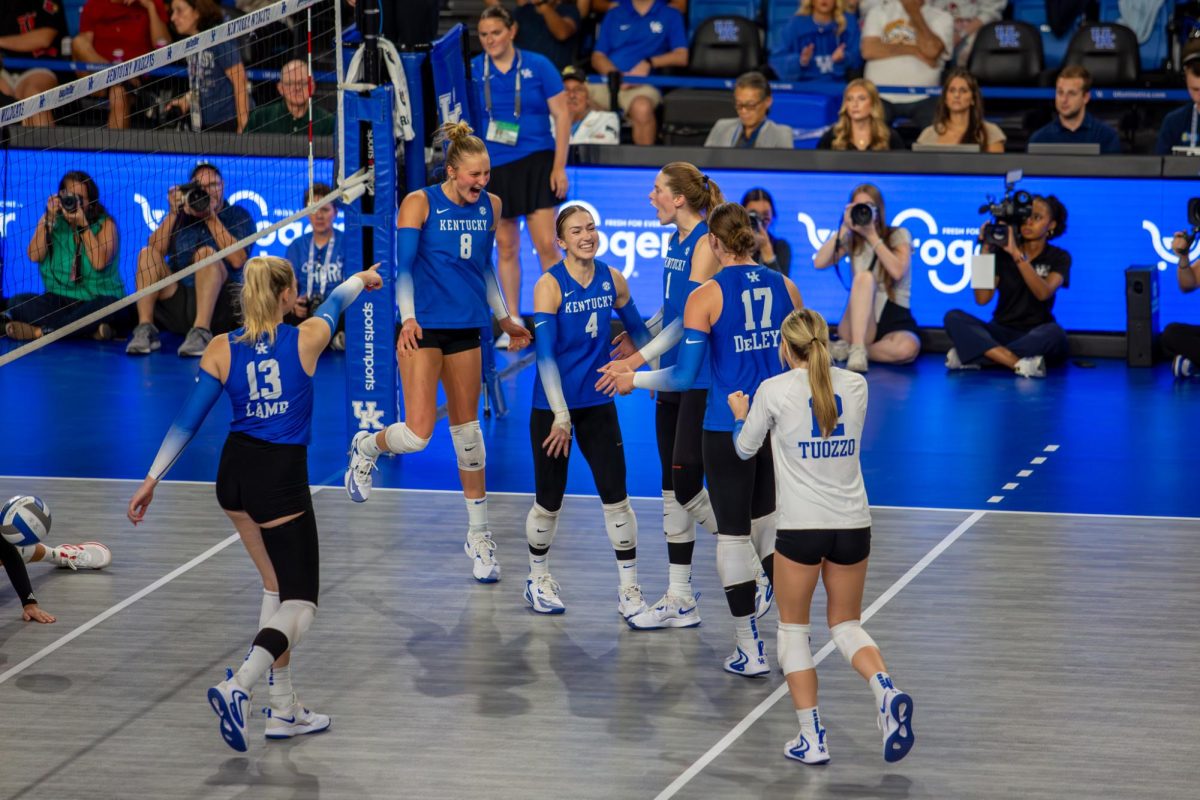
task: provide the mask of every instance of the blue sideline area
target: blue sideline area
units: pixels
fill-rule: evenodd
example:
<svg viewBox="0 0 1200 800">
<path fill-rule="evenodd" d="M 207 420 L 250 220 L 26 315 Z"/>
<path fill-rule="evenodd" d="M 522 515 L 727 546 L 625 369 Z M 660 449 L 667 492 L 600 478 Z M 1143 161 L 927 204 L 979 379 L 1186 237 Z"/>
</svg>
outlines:
<svg viewBox="0 0 1200 800">
<path fill-rule="evenodd" d="M 1200 495 L 1194 488 L 1195 451 L 1192 414 L 1200 397 L 1200 381 L 1174 383 L 1167 368 L 1135 369 L 1115 360 L 1098 360 L 1053 371 L 1047 380 L 1018 379 L 1004 371 L 946 374 L 940 355 L 930 354 L 908 368 L 873 367 L 869 375 L 871 398 L 863 454 L 869 498 L 877 505 L 1200 517 Z M 140 359 L 124 356 L 122 343 L 61 342 L 0 369 L 0 431 L 4 445 L 3 475 L 143 478 L 164 433 L 190 387 L 198 362 L 171 356 L 177 343 L 166 339 L 162 353 Z M 491 491 L 528 492 L 533 488 L 527 416 L 535 371 L 529 366 L 506 385 L 512 412 L 506 419 L 483 421 L 488 453 L 488 482 Z M 327 352 L 319 367 L 310 475 L 313 482 L 340 483 L 346 459 L 344 358 Z M 659 471 L 650 398 L 641 392 L 618 401 L 627 454 L 631 495 L 659 496 Z M 458 490 L 454 456 L 443 420 L 427 452 L 404 458 L 382 459 L 377 486 Z M 231 411 L 222 401 L 168 479 L 212 481 Z M 569 492 L 595 494 L 585 462 L 577 455 L 572 459 Z M 37 494 L 36 479 L 26 489 Z"/>
</svg>

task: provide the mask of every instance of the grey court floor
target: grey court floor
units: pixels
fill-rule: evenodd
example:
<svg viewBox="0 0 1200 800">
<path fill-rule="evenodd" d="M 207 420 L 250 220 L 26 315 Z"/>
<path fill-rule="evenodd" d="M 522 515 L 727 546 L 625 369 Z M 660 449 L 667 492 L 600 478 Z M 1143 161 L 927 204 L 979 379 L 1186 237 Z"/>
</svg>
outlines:
<svg viewBox="0 0 1200 800">
<path fill-rule="evenodd" d="M 698 543 L 696 575 L 705 624 L 687 631 L 633 632 L 615 615 L 615 573 L 596 498 L 568 498 L 551 559 L 569 611 L 558 619 L 535 616 L 521 602 L 525 564 L 523 524 L 529 497 L 492 496 L 491 508 L 505 579 L 490 587 L 473 583 L 461 545 L 465 513 L 455 493 L 378 492 L 366 506 L 351 505 L 337 488 L 322 489 L 314 499 L 322 535 L 322 604 L 314 627 L 295 655 L 294 678 L 305 704 L 334 716 L 332 731 L 292 742 L 267 743 L 256 713 L 250 753 L 238 756 L 221 742 L 204 691 L 244 654 L 257 619 L 261 586 L 206 484 L 162 484 L 147 523 L 134 530 L 122 517 L 133 482 L 0 480 L 0 495 L 35 491 L 52 504 L 55 542 L 97 538 L 111 545 L 116 562 L 104 572 L 75 573 L 31 565 L 37 595 L 60 622 L 47 626 L 24 623 L 9 589 L 0 592 L 0 798 L 65 800 L 101 798 L 735 798 L 1196 797 L 1194 744 L 1200 734 L 1193 675 L 1200 653 L 1200 523 L 1194 520 L 1111 518 L 939 510 L 878 509 L 866 603 L 875 605 L 866 626 L 879 643 L 895 678 L 915 697 L 917 746 L 899 765 L 883 763 L 870 692 L 835 652 L 820 662 L 821 707 L 834 761 L 825 768 L 804 767 L 780 755 L 796 724 L 779 675 L 753 682 L 720 671 L 733 637 L 707 535 Z M 665 551 L 658 528 L 659 503 L 635 501 L 643 531 L 639 565 L 647 596 L 655 599 L 665 586 Z M 814 653 L 828 639 L 820 606 L 814 613 Z M 764 627 L 773 647 L 775 612 Z"/>
</svg>

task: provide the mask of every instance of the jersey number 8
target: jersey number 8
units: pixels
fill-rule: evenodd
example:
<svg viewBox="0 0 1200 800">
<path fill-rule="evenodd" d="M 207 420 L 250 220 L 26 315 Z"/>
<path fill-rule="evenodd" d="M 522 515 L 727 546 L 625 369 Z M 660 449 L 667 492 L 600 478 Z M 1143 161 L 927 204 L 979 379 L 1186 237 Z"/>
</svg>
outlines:
<svg viewBox="0 0 1200 800">
<path fill-rule="evenodd" d="M 460 238 L 460 257 L 465 260 L 469 260 L 472 255 L 472 237 L 470 233 L 463 233 Z"/>
</svg>

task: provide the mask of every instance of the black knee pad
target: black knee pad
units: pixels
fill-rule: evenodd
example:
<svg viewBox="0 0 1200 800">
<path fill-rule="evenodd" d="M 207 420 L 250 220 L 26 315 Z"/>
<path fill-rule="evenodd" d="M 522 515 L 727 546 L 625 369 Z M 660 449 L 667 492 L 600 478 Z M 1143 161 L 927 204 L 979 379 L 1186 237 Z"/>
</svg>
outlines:
<svg viewBox="0 0 1200 800">
<path fill-rule="evenodd" d="M 311 508 L 299 517 L 275 527 L 262 529 L 263 542 L 275 572 L 278 584 L 280 602 L 291 600 L 301 600 L 317 604 L 319 589 L 319 552 L 318 537 L 314 513 Z"/>
</svg>

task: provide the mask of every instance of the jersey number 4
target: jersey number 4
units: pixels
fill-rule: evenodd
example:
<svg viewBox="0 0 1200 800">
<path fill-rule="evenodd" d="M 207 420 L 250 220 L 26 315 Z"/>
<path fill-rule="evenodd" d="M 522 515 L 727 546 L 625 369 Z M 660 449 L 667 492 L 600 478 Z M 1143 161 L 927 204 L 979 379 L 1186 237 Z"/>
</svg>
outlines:
<svg viewBox="0 0 1200 800">
<path fill-rule="evenodd" d="M 246 364 L 246 376 L 250 392 L 249 399 L 253 401 L 262 400 L 271 400 L 280 397 L 282 390 L 280 379 L 279 366 L 275 359 L 270 359 L 259 362 L 251 362 Z M 257 366 L 257 372 L 262 374 L 264 386 L 260 391 L 256 370 Z"/>
<path fill-rule="evenodd" d="M 764 287 L 742 290 L 741 297 L 745 312 L 745 330 L 750 331 L 756 328 L 769 328 L 771 324 L 771 315 L 773 300 L 771 289 Z M 754 305 L 759 302 L 763 303 L 760 319 L 756 324 L 754 310 Z"/>
<path fill-rule="evenodd" d="M 590 333 L 591 338 L 596 338 L 598 331 L 598 319 L 597 312 L 593 311 L 585 327 L 585 332 Z"/>
<path fill-rule="evenodd" d="M 844 423 L 840 422 L 843 412 L 843 402 L 841 396 L 834 394 L 837 414 L 839 421 L 831 433 L 831 437 L 839 437 L 845 435 L 845 428 Z M 812 410 L 813 402 L 810 397 L 809 403 L 812 414 L 812 434 L 813 438 L 822 438 L 822 433 L 814 410 Z"/>
</svg>

